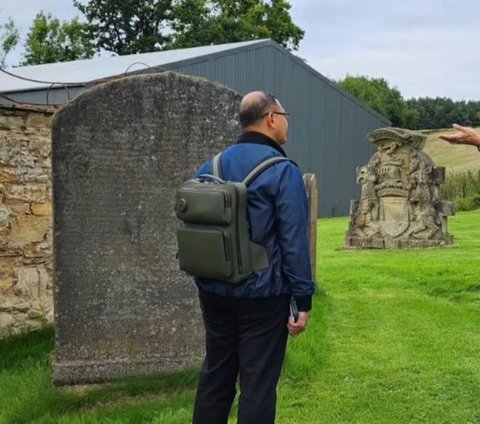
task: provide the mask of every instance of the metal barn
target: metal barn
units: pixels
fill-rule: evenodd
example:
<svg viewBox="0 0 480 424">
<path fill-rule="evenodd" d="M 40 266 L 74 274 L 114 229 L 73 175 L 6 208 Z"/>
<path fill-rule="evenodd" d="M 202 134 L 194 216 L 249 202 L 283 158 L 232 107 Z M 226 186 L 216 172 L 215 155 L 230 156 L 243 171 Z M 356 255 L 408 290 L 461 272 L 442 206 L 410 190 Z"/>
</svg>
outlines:
<svg viewBox="0 0 480 424">
<path fill-rule="evenodd" d="M 286 147 L 289 156 L 299 164 L 303 172 L 316 173 L 319 190 L 319 216 L 331 216 L 348 215 L 350 199 L 359 198 L 359 188 L 356 183 L 355 172 L 357 166 L 366 164 L 375 149 L 366 139 L 366 134 L 374 129 L 391 125 L 389 121 L 345 92 L 302 60 L 271 40 L 254 41 L 124 56 L 94 58 L 88 60 L 22 67 L 0 72 L 0 105 L 10 106 L 17 103 L 44 104 L 64 104 L 84 90 L 100 82 L 124 75 L 168 69 L 217 81 L 243 94 L 253 90 L 263 90 L 275 94 L 281 101 L 285 109 L 291 113 L 290 121 L 289 140 Z"/>
</svg>

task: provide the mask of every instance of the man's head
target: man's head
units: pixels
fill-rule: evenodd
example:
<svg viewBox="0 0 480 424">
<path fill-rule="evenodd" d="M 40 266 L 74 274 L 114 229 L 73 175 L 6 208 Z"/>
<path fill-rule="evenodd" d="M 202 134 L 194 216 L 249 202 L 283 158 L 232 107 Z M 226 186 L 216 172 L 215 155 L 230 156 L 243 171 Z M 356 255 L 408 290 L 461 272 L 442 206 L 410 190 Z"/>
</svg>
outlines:
<svg viewBox="0 0 480 424">
<path fill-rule="evenodd" d="M 243 98 L 240 105 L 240 123 L 244 131 L 255 131 L 260 132 L 268 136 L 274 140 L 279 144 L 283 144 L 287 141 L 288 123 L 287 118 L 288 114 L 284 109 L 276 97 L 262 91 L 256 91 L 246 94 Z"/>
</svg>

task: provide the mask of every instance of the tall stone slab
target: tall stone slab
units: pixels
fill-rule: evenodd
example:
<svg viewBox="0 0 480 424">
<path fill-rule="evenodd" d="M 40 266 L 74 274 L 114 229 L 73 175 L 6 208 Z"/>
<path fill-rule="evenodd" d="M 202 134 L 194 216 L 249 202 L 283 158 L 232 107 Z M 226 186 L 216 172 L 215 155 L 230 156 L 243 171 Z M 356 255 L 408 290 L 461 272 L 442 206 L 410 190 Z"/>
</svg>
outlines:
<svg viewBox="0 0 480 424">
<path fill-rule="evenodd" d="M 53 148 L 54 222 L 54 290 L 56 342 L 52 365 L 53 379 L 56 384 L 70 384 L 104 381 L 127 375 L 138 375 L 174 370 L 199 362 L 203 352 L 204 338 L 196 288 L 190 278 L 177 269 L 175 229 L 177 224 L 174 212 L 174 191 L 182 182 L 190 177 L 198 166 L 234 140 L 239 132 L 237 117 L 240 95 L 226 88 L 202 79 L 167 72 L 115 80 L 87 91 L 55 114 L 52 133 Z"/>
</svg>

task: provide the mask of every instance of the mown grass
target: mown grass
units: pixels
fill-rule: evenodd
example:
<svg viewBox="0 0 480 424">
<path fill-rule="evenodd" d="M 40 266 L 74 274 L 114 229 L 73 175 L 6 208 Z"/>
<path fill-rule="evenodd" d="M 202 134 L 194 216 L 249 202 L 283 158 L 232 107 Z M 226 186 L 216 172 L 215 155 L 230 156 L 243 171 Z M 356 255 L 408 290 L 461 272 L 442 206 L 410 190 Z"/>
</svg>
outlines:
<svg viewBox="0 0 480 424">
<path fill-rule="evenodd" d="M 454 246 L 434 249 L 385 251 L 351 251 L 342 249 L 343 234 L 347 227 L 347 218 L 322 219 L 318 221 L 318 268 L 319 286 L 307 333 L 290 341 L 287 358 L 278 393 L 277 424 L 372 423 L 433 423 L 457 424 L 480 423 L 480 225 L 480 211 L 462 213 L 449 219 L 450 231 L 457 238 Z M 196 370 L 156 377 L 132 379 L 86 391 L 67 392 L 53 388 L 49 383 L 48 361 L 52 346 L 52 329 L 0 342 L 0 423 L 62 423 L 66 424 L 115 423 L 189 424 L 197 377 Z"/>
</svg>

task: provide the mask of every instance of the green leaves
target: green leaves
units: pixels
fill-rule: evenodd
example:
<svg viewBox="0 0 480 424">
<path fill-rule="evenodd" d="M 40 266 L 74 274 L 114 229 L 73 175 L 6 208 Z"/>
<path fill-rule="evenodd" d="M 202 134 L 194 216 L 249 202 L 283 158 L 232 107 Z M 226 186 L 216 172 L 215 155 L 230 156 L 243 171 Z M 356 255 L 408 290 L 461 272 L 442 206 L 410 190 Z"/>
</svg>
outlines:
<svg viewBox="0 0 480 424">
<path fill-rule="evenodd" d="M 0 67 L 3 68 L 7 54 L 15 48 L 19 41 L 20 37 L 19 31 L 14 22 L 10 17 L 4 25 L 0 24 Z"/>
<path fill-rule="evenodd" d="M 97 50 L 103 49 L 120 55 L 234 42 L 263 38 L 271 38 L 289 49 L 298 49 L 299 44 L 305 32 L 293 23 L 289 14 L 290 4 L 284 0 L 247 0 L 243 1 L 229 0 L 215 0 L 211 1 L 201 0 L 90 0 L 86 5 L 74 0 L 74 4 L 85 16 L 89 22 L 88 33 Z"/>
<path fill-rule="evenodd" d="M 88 23 L 80 22 L 78 18 L 62 22 L 49 13 L 38 12 L 27 36 L 26 49 L 21 65 L 29 65 L 67 61 L 91 58 L 95 51 L 107 51 L 121 55 L 235 42 L 266 38 L 270 38 L 287 48 L 297 50 L 305 32 L 293 23 L 289 14 L 290 4 L 284 0 L 211 0 L 91 0 L 85 3 L 78 0 L 73 0 L 74 5 L 82 12 Z M 12 20 L 0 27 L 0 62 L 2 66 L 7 53 L 15 47 L 19 40 L 19 33 Z"/>
<path fill-rule="evenodd" d="M 400 93 L 396 88 L 391 88 L 386 80 L 382 78 L 371 78 L 363 76 L 347 76 L 346 78 L 338 82 L 338 85 L 371 108 L 389 119 L 394 127 L 401 127 L 410 128 L 413 124 L 416 118 L 416 111 L 407 104 Z"/>
<path fill-rule="evenodd" d="M 480 101 L 454 101 L 448 98 L 422 98 L 405 100 L 396 88 L 391 88 L 386 80 L 382 78 L 372 78 L 365 76 L 348 76 L 337 82 L 340 87 L 351 94 L 365 104 L 390 120 L 393 126 L 414 129 L 429 129 L 448 128 L 454 123 L 467 126 L 480 126 Z"/>
<path fill-rule="evenodd" d="M 172 37 L 165 31 L 171 18 L 172 0 L 91 0 L 87 4 L 83 4 L 78 1 L 74 0 L 74 4 L 85 16 L 89 22 L 88 29 L 89 36 L 97 50 L 103 49 L 122 55 L 162 50 Z"/>
<path fill-rule="evenodd" d="M 86 24 L 80 23 L 76 17 L 70 21 L 61 22 L 50 14 L 45 14 L 41 10 L 36 16 L 27 36 L 26 51 L 22 65 L 29 65 L 69 61 L 80 59 L 84 59 L 92 57 L 94 53 L 94 49 L 92 44 L 88 37 Z"/>
<path fill-rule="evenodd" d="M 218 0 L 207 3 L 203 0 L 184 0 L 179 2 L 174 6 L 173 13 L 176 19 L 173 25 L 175 33 L 170 47 L 175 48 L 189 47 L 197 45 L 219 44 L 265 38 L 270 38 L 287 48 L 297 50 L 305 32 L 293 23 L 289 14 L 290 4 L 283 0 L 274 0 L 269 2 L 260 0 L 235 1 L 231 0 Z M 187 14 L 184 10 L 199 11 L 200 13 Z"/>
</svg>

